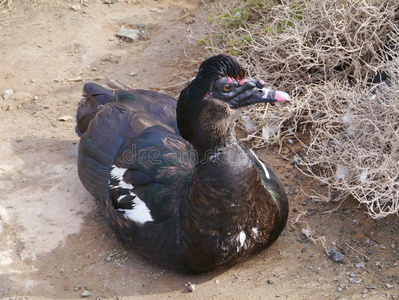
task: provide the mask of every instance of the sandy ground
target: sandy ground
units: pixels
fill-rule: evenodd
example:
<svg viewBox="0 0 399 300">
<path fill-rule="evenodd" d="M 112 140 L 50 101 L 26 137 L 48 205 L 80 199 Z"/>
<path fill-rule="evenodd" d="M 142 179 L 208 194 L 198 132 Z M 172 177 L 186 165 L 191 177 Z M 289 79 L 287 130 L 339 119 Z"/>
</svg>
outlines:
<svg viewBox="0 0 399 300">
<path fill-rule="evenodd" d="M 107 226 L 94 199 L 85 191 L 77 176 L 76 164 L 78 139 L 74 132 L 74 117 L 84 80 L 104 83 L 107 77 L 118 80 L 132 87 L 163 90 L 175 97 L 178 88 L 168 89 L 191 77 L 196 70 L 186 57 L 184 51 L 191 51 L 184 31 L 190 26 L 199 26 L 200 1 L 169 0 L 120 1 L 109 5 L 100 0 L 80 1 L 13 1 L 11 11 L 0 14 L 0 93 L 11 88 L 14 92 L 7 100 L 0 98 L 0 195 L 0 299 L 65 299 L 80 298 L 85 291 L 90 291 L 89 299 L 165 299 L 169 298 L 224 299 L 399 299 L 399 219 L 395 216 L 377 221 L 369 218 L 362 207 L 349 200 L 338 207 L 339 203 L 318 203 L 307 198 L 313 189 L 323 193 L 323 187 L 300 174 L 291 163 L 276 155 L 273 148 L 264 150 L 263 154 L 282 179 L 289 195 L 291 210 L 289 224 L 278 241 L 271 248 L 233 267 L 198 276 L 173 273 L 139 257 L 118 240 Z M 121 26 L 127 24 L 134 27 L 141 23 L 149 29 L 149 39 L 130 43 L 115 37 Z M 326 253 L 323 244 L 343 253 L 346 264 L 333 262 Z M 184 285 L 190 281 L 196 285 L 196 290 L 191 294 Z M 67 116 L 66 121 L 60 121 L 59 116 Z"/>
</svg>

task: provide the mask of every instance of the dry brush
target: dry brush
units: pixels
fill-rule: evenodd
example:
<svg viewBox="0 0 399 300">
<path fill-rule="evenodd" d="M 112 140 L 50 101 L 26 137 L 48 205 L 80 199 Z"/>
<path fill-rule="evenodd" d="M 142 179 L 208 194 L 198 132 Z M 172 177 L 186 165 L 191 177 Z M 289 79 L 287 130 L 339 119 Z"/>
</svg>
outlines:
<svg viewBox="0 0 399 300">
<path fill-rule="evenodd" d="M 256 148 L 269 144 L 281 144 L 295 138 L 304 146 L 304 151 L 294 156 L 295 163 L 310 176 L 328 185 L 328 194 L 316 196 L 329 200 L 339 200 L 351 195 L 367 206 L 370 216 L 377 218 L 399 213 L 399 61 L 397 57 L 399 44 L 398 11 L 399 6 L 397 0 L 351 0 L 347 1 L 325 0 L 286 0 L 280 1 L 260 0 L 223 1 L 207 22 L 207 31 L 195 35 L 196 40 L 210 53 L 224 52 L 237 56 L 253 76 L 258 76 L 273 86 L 291 93 L 292 101 L 278 110 L 262 104 L 244 112 L 239 123 L 248 133 L 248 138 Z"/>
</svg>

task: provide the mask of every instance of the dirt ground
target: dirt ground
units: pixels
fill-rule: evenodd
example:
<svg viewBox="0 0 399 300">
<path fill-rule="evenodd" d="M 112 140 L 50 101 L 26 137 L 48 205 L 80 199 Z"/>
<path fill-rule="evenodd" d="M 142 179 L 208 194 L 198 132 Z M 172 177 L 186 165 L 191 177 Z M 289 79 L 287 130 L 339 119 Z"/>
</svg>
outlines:
<svg viewBox="0 0 399 300">
<path fill-rule="evenodd" d="M 316 202 L 308 197 L 313 191 L 323 192 L 323 187 L 300 173 L 290 162 L 277 155 L 275 149 L 265 149 L 262 153 L 282 180 L 288 193 L 291 207 L 289 223 L 279 240 L 270 248 L 233 267 L 201 275 L 187 275 L 174 273 L 141 258 L 119 241 L 107 226 L 94 199 L 85 190 L 78 179 L 76 166 L 78 139 L 74 132 L 74 115 L 84 81 L 95 81 L 104 84 L 107 77 L 120 81 L 132 87 L 159 90 L 175 96 L 182 83 L 195 73 L 196 67 L 185 55 L 193 50 L 186 37 L 186 29 L 190 26 L 200 26 L 201 2 L 180 0 L 152 0 L 120 1 L 108 5 L 99 0 L 81 1 L 32 1 L 14 0 L 11 11 L 0 14 L 0 94 L 10 88 L 15 92 L 5 100 L 0 97 L 0 195 L 0 299 L 74 299 L 90 291 L 89 299 L 165 299 L 169 298 L 222 299 L 399 299 L 399 218 L 395 216 L 380 220 L 372 220 L 356 202 L 348 200 L 341 204 Z M 126 24 L 135 27 L 142 23 L 149 31 L 149 39 L 131 43 L 118 39 L 115 34 Z M 342 253 L 346 263 L 333 262 L 327 254 L 324 247 L 333 248 Z M 191 294 L 184 285 L 188 282 L 194 283 L 197 289 Z"/>
</svg>

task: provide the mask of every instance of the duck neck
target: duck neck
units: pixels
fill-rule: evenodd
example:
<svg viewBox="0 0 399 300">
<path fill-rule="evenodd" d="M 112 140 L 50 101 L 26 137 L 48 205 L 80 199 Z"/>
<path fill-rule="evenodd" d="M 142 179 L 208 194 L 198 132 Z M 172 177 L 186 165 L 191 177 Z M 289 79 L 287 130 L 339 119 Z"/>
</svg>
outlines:
<svg viewBox="0 0 399 300">
<path fill-rule="evenodd" d="M 214 99 L 210 99 L 201 103 L 201 107 L 196 117 L 191 123 L 192 125 L 192 130 L 193 134 L 190 136 L 189 141 L 193 146 L 201 160 L 204 159 L 218 149 L 230 146 L 237 144 L 235 133 L 235 125 L 236 115 L 226 104 Z"/>
</svg>

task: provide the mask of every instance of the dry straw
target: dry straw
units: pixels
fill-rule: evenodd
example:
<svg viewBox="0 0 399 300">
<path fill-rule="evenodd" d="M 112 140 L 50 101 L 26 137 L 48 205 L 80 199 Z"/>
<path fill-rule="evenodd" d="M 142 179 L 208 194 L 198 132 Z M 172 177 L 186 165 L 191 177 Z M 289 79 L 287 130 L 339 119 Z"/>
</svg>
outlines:
<svg viewBox="0 0 399 300">
<path fill-rule="evenodd" d="M 12 0 L 0 0 L 0 13 L 4 12 L 9 10 L 12 2 Z"/>
<path fill-rule="evenodd" d="M 399 213 L 399 86 L 398 77 L 399 63 L 396 55 L 399 43 L 398 14 L 398 2 L 394 0 L 341 1 L 331 0 L 301 0 L 295 1 L 241 0 L 236 2 L 222 3 L 216 12 L 216 16 L 207 19 L 208 31 L 194 36 L 210 53 L 223 52 L 236 55 L 249 70 L 250 75 L 257 76 L 274 86 L 291 93 L 293 101 L 278 109 L 263 105 L 245 111 L 239 123 L 248 133 L 248 139 L 257 147 L 273 144 L 285 145 L 288 139 L 297 139 L 305 148 L 293 158 L 299 167 L 307 174 L 328 185 L 328 194 L 314 196 L 328 200 L 339 200 L 351 195 L 367 206 L 370 215 L 375 219 Z"/>
</svg>

